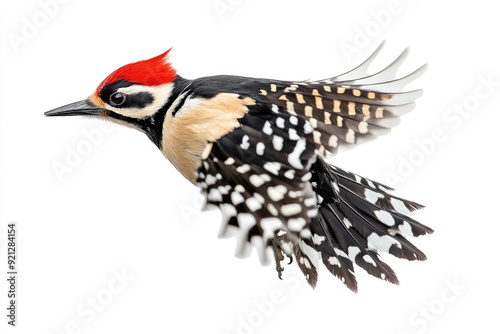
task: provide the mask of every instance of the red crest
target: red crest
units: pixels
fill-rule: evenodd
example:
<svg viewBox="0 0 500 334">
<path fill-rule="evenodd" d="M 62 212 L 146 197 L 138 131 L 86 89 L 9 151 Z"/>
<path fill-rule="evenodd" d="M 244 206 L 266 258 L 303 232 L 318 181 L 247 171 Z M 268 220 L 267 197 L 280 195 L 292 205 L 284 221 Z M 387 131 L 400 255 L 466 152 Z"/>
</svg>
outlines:
<svg viewBox="0 0 500 334">
<path fill-rule="evenodd" d="M 138 84 L 148 86 L 156 86 L 172 82 L 176 77 L 176 72 L 168 61 L 168 55 L 171 49 L 151 59 L 139 61 L 134 63 L 128 64 L 116 70 L 112 73 L 100 84 L 96 90 L 96 94 L 98 97 L 103 87 L 119 80 L 124 80 Z"/>
</svg>

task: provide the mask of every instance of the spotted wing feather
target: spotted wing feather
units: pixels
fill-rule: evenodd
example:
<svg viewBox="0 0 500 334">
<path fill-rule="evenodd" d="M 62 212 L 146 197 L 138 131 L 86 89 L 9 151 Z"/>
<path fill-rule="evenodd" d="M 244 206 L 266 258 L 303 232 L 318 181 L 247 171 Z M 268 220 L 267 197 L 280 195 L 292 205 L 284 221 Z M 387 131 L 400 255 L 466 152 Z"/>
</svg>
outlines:
<svg viewBox="0 0 500 334">
<path fill-rule="evenodd" d="M 270 84 L 265 90 L 261 90 L 261 94 L 265 95 L 269 103 L 309 121 L 313 129 L 313 140 L 318 146 L 317 150 L 321 155 L 327 152 L 335 153 L 339 146 L 365 142 L 387 133 L 400 122 L 398 117 L 410 111 L 415 107 L 414 101 L 423 94 L 421 90 L 403 91 L 404 87 L 426 71 L 425 65 L 408 75 L 400 78 L 395 77 L 397 70 L 406 57 L 407 49 L 401 56 L 391 64 L 382 70 L 372 75 L 366 74 L 364 67 L 340 76 L 318 81 L 294 82 L 278 82 Z"/>
<path fill-rule="evenodd" d="M 308 180 L 311 178 L 310 167 L 316 158 L 314 154 L 314 144 L 306 140 L 310 126 L 306 121 L 285 113 L 273 112 L 266 106 L 252 106 L 251 112 L 240 120 L 241 126 L 214 142 L 209 156 L 205 159 L 197 173 L 197 182 L 207 197 L 207 203 L 219 206 L 224 216 L 220 232 L 221 237 L 237 236 L 237 256 L 244 257 L 250 254 L 252 246 L 256 247 L 262 263 L 268 263 L 267 249 L 269 240 L 280 231 L 288 232 L 294 243 L 301 237 L 310 238 L 309 226 L 311 217 L 316 215 L 316 197 Z M 308 258 L 308 254 L 303 255 L 312 264 L 314 259 Z"/>
</svg>

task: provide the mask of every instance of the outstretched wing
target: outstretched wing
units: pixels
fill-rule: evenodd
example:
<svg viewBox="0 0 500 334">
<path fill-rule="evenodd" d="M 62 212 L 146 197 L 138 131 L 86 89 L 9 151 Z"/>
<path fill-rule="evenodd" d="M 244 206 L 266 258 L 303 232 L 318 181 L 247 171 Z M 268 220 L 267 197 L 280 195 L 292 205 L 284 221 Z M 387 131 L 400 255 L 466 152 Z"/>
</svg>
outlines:
<svg viewBox="0 0 500 334">
<path fill-rule="evenodd" d="M 319 260 L 309 229 L 311 219 L 318 215 L 317 196 L 310 181 L 311 175 L 310 169 L 318 154 L 334 153 L 340 145 L 359 143 L 385 133 L 398 123 L 398 117 L 414 108 L 414 100 L 421 95 L 421 91 L 401 92 L 404 86 L 423 73 L 425 66 L 398 80 L 395 76 L 397 71 L 407 54 L 407 49 L 392 63 L 384 69 L 372 75 L 367 75 L 366 70 L 381 48 L 363 63 L 353 70 L 339 76 L 315 82 L 291 82 L 244 78 L 234 79 L 232 92 L 242 98 L 252 98 L 255 102 L 242 117 L 238 118 L 239 126 L 211 143 L 197 174 L 197 182 L 207 197 L 207 203 L 215 205 L 221 209 L 223 220 L 220 231 L 220 237 L 236 236 L 237 242 L 236 256 L 241 257 L 249 256 L 252 246 L 257 249 L 261 262 L 268 263 L 268 241 L 280 231 L 288 232 L 294 243 L 294 250 L 300 268 L 306 275 L 310 284 L 315 285 Z"/>
<path fill-rule="evenodd" d="M 426 69 L 426 65 L 407 75 L 400 78 L 396 76 L 398 70 L 408 55 L 408 49 L 402 52 L 398 58 L 385 68 L 374 74 L 369 75 L 366 71 L 381 49 L 382 44 L 366 61 L 354 69 L 341 75 L 323 80 L 312 82 L 272 83 L 260 92 L 266 96 L 269 103 L 309 121 L 314 130 L 313 135 L 314 142 L 318 145 L 318 150 L 321 155 L 326 152 L 335 153 L 339 146 L 362 143 L 389 132 L 391 128 L 399 124 L 399 116 L 411 111 L 415 105 L 414 101 L 423 94 L 421 90 L 403 92 L 404 87 L 424 73 Z"/>
</svg>

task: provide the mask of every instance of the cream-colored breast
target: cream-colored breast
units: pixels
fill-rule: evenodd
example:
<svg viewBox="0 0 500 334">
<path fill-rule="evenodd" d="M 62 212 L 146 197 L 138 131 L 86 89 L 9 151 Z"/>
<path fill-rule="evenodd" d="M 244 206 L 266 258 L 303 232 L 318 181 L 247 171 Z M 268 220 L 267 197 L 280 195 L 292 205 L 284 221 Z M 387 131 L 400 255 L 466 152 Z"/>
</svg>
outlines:
<svg viewBox="0 0 500 334">
<path fill-rule="evenodd" d="M 240 98 L 239 94 L 220 93 L 211 99 L 197 98 L 188 100 L 177 113 L 175 117 L 171 115 L 176 106 L 175 101 L 167 113 L 163 126 L 162 149 L 163 153 L 169 160 L 188 180 L 194 184 L 196 180 L 195 173 L 200 166 L 203 157 L 208 156 L 211 144 L 223 136 L 240 126 L 238 119 L 242 118 L 248 111 L 248 106 L 255 105 L 255 100 L 248 98 Z"/>
</svg>

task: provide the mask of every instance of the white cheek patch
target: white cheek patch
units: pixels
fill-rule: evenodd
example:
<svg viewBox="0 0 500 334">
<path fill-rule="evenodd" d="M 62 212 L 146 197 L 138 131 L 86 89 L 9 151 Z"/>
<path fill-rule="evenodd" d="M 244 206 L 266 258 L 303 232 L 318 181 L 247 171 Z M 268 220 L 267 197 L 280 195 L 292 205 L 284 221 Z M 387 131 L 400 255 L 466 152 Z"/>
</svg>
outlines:
<svg viewBox="0 0 500 334">
<path fill-rule="evenodd" d="M 165 105 L 172 93 L 174 86 L 173 82 L 153 87 L 138 85 L 134 85 L 127 87 L 120 88 L 116 91 L 122 93 L 129 95 L 140 93 L 150 93 L 153 97 L 153 102 L 142 108 L 115 108 L 106 103 L 105 104 L 106 109 L 128 117 L 137 118 L 144 118 L 155 114 L 161 107 Z"/>
</svg>

